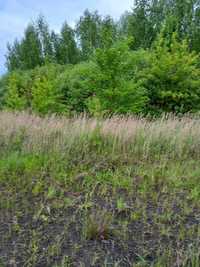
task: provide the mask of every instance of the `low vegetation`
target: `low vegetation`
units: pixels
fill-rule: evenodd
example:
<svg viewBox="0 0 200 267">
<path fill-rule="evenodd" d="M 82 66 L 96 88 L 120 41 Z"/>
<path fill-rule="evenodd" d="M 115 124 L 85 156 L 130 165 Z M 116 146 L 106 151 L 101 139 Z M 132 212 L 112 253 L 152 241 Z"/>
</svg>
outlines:
<svg viewBox="0 0 200 267">
<path fill-rule="evenodd" d="M 13 113 L 2 111 L 0 117 L 0 266 L 63 266 L 111 266 L 192 267 L 200 267 L 199 247 L 200 243 L 200 186 L 199 182 L 200 172 L 200 120 L 198 116 L 187 116 L 181 117 L 167 116 L 154 120 L 150 120 L 138 117 L 123 117 L 117 116 L 105 119 L 96 119 L 85 116 L 69 118 L 52 116 L 42 118 L 28 113 Z"/>
</svg>

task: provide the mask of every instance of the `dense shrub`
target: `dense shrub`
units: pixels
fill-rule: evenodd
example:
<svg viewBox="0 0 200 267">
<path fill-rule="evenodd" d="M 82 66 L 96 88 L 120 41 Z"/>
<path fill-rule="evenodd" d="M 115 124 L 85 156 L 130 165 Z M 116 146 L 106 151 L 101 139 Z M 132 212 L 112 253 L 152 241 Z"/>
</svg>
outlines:
<svg viewBox="0 0 200 267">
<path fill-rule="evenodd" d="M 74 113 L 87 112 L 93 115 L 97 116 L 105 114 L 136 114 L 141 113 L 145 114 L 150 113 L 154 115 L 164 112 L 173 112 L 178 113 L 195 112 L 200 110 L 200 70 L 198 65 L 199 59 L 198 55 L 193 52 L 190 52 L 186 41 L 178 42 L 174 33 L 171 43 L 167 43 L 161 35 L 157 41 L 153 49 L 132 51 L 129 47 L 130 41 L 125 40 L 116 43 L 110 47 L 97 49 L 90 61 L 83 62 L 75 65 L 69 65 L 63 66 L 55 64 L 50 64 L 27 71 L 17 71 L 11 72 L 0 80 L 0 104 L 10 109 L 22 110 L 29 109 L 41 114 L 54 113 Z"/>
<path fill-rule="evenodd" d="M 7 75 L 6 80 L 6 85 L 5 106 L 10 109 L 17 110 L 31 109 L 42 114 L 50 113 L 54 112 L 58 113 L 66 111 L 63 103 L 63 98 L 61 92 L 58 91 L 58 87 L 56 85 L 56 79 L 63 67 L 56 65 L 48 65 L 43 67 L 39 67 L 33 70 L 29 71 L 16 71 L 11 73 Z"/>
<path fill-rule="evenodd" d="M 47 66 L 48 67 L 37 68 L 33 73 L 32 96 L 32 101 L 31 106 L 33 110 L 37 112 L 42 114 L 53 113 L 63 113 L 67 111 L 64 104 L 64 98 L 56 83 L 56 79 L 59 74 L 63 69 L 61 66 L 57 65 L 50 65 L 49 67 Z"/>
<path fill-rule="evenodd" d="M 84 62 L 74 66 L 70 66 L 66 67 L 65 71 L 57 78 L 57 86 L 64 96 L 65 100 L 65 103 L 70 111 L 81 112 L 88 111 L 87 101 L 89 97 L 93 96 L 95 92 L 96 92 L 98 88 L 96 83 L 98 74 L 98 69 L 95 63 L 91 62 Z"/>
<path fill-rule="evenodd" d="M 145 90 L 135 78 L 135 73 L 141 63 L 141 57 L 139 61 L 138 53 L 130 52 L 126 42 L 121 42 L 108 49 L 98 49 L 92 61 L 79 64 L 73 67 L 68 67 L 58 78 L 58 85 L 60 86 L 60 90 L 65 96 L 66 102 L 70 110 L 78 112 L 88 111 L 92 114 L 98 115 L 104 113 L 137 113 L 142 111 L 146 103 L 147 99 Z"/>
<path fill-rule="evenodd" d="M 146 89 L 150 100 L 148 110 L 154 113 L 167 112 L 182 113 L 200 111 L 200 70 L 198 66 L 199 58 L 195 52 L 189 52 L 188 46 L 186 41 L 178 42 L 174 33 L 170 46 L 166 42 L 161 36 L 159 39 L 154 50 L 150 52 L 150 63 L 148 67 L 144 69 L 140 76 L 143 85 Z"/>
<path fill-rule="evenodd" d="M 2 109 L 5 104 L 5 96 L 7 89 L 7 77 L 6 75 L 1 78 L 0 79 L 0 109 Z"/>
<path fill-rule="evenodd" d="M 200 111 L 200 59 L 198 54 L 200 50 L 200 35 L 199 31 L 200 19 L 200 1 L 176 0 L 165 1 L 135 0 L 131 12 L 125 12 L 117 22 L 110 16 L 102 16 L 96 11 L 91 12 L 87 9 L 77 22 L 72 29 L 65 21 L 59 33 L 52 31 L 44 17 L 40 15 L 38 19 L 29 23 L 25 29 L 23 37 L 16 40 L 7 46 L 6 63 L 8 74 L 0 80 L 0 108 L 5 107 L 18 110 L 29 109 L 41 114 L 52 113 L 66 113 L 70 114 L 84 112 L 97 116 L 116 114 L 152 114 L 153 116 L 171 112 L 178 114 Z"/>
<path fill-rule="evenodd" d="M 143 111 L 147 101 L 148 101 L 147 93 L 145 89 L 137 78 L 137 74 L 140 70 L 142 64 L 140 55 L 142 54 L 144 56 L 143 52 L 134 52 L 130 51 L 129 46 L 129 42 L 124 41 L 115 44 L 115 45 L 108 49 L 99 49 L 96 51 L 95 60 L 99 70 L 98 77 L 98 89 L 96 92 L 96 97 L 98 97 L 100 103 L 103 111 L 105 111 L 110 114 L 111 113 L 138 113 Z"/>
<path fill-rule="evenodd" d="M 32 84 L 30 73 L 26 71 L 22 72 L 23 71 L 17 71 L 9 74 L 7 78 L 6 92 L 5 99 L 5 105 L 10 109 L 23 110 L 29 107 L 28 103 L 31 99 L 31 90 L 29 85 Z"/>
</svg>

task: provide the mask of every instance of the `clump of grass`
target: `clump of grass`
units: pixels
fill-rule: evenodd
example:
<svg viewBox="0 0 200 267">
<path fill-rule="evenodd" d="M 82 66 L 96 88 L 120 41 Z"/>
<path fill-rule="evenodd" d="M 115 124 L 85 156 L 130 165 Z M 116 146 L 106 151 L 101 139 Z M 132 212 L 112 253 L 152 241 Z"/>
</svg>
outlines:
<svg viewBox="0 0 200 267">
<path fill-rule="evenodd" d="M 198 248 L 197 250 L 198 245 L 197 247 L 193 247 L 192 245 L 190 246 L 189 247 L 187 251 L 184 255 L 182 255 L 183 260 L 182 261 L 182 266 L 185 267 L 196 267 L 200 266 L 200 252 Z"/>
<path fill-rule="evenodd" d="M 86 218 L 84 223 L 83 234 L 86 240 L 107 240 L 111 237 L 113 233 L 112 228 L 112 223 L 113 217 L 112 219 L 112 214 L 108 213 L 108 211 L 104 210 L 96 210 L 91 213 L 86 215 Z"/>
</svg>

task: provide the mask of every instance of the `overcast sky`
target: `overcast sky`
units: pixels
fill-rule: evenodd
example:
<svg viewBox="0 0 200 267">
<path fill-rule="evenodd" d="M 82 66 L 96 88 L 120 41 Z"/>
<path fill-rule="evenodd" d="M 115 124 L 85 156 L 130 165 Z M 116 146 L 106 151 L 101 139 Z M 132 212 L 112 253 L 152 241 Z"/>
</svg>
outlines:
<svg viewBox="0 0 200 267">
<path fill-rule="evenodd" d="M 47 20 L 50 25 L 51 29 L 58 31 L 65 20 L 72 25 L 76 22 L 85 9 L 87 8 L 92 11 L 97 9 L 101 15 L 112 15 L 115 19 L 119 18 L 121 14 L 125 11 L 130 9 L 133 5 L 133 0 L 0 0 L 0 75 L 5 71 L 5 60 L 6 46 L 7 42 L 11 42 L 17 37 L 21 37 L 28 22 L 36 18 L 39 14 L 43 14 Z"/>
</svg>

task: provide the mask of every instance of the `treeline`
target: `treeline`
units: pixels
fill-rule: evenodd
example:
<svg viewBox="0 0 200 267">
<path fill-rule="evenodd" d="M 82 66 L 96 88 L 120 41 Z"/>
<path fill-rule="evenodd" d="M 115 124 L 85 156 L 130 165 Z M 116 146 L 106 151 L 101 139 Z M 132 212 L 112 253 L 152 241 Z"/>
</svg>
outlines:
<svg viewBox="0 0 200 267">
<path fill-rule="evenodd" d="M 49 26 L 44 17 L 40 16 L 36 21 L 29 24 L 25 31 L 23 39 L 19 41 L 16 39 L 13 45 L 8 44 L 7 62 L 6 64 L 9 71 L 21 69 L 22 70 L 32 69 L 38 66 L 44 65 L 47 63 L 55 63 L 64 65 L 67 64 L 75 64 L 81 61 L 88 60 L 95 50 L 97 48 L 102 48 L 108 45 L 109 46 L 117 40 L 117 25 L 109 15 L 103 18 L 96 12 L 92 13 L 86 10 L 74 29 L 73 29 L 65 22 L 62 27 L 60 33 L 58 34 L 53 31 L 50 31 Z"/>
<path fill-rule="evenodd" d="M 135 0 L 133 12 L 127 12 L 116 22 L 110 16 L 102 17 L 96 12 L 92 13 L 86 10 L 73 29 L 65 21 L 59 34 L 50 30 L 48 24 L 42 16 L 27 26 L 23 38 L 8 45 L 6 60 L 8 73 L 0 79 L 0 107 L 20 110 L 29 109 L 44 114 L 52 112 L 61 113 L 88 112 L 93 115 L 120 113 L 128 113 L 159 114 L 163 112 L 173 112 L 177 113 L 196 112 L 200 110 L 200 61 L 199 57 L 200 47 L 200 0 Z"/>
</svg>

